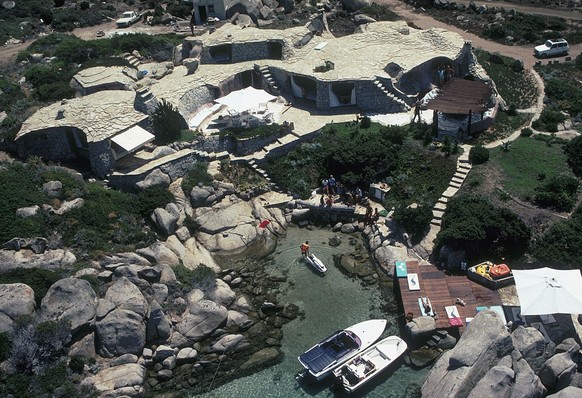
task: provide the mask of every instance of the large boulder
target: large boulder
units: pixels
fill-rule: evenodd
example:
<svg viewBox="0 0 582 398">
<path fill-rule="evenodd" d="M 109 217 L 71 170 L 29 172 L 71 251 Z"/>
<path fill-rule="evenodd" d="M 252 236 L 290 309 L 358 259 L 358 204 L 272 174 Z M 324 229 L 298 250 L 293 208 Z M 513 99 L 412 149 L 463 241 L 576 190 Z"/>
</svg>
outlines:
<svg viewBox="0 0 582 398">
<path fill-rule="evenodd" d="M 229 307 L 233 303 L 236 298 L 236 294 L 234 292 L 227 283 L 220 279 L 216 279 L 214 286 L 212 290 L 206 292 L 207 298 L 224 307 Z"/>
<path fill-rule="evenodd" d="M 512 369 L 506 366 L 495 366 L 490 369 L 471 392 L 467 398 L 510 398 L 512 391 L 512 382 L 516 373 Z"/>
<path fill-rule="evenodd" d="M 244 253 L 247 249 L 251 248 L 258 236 L 257 227 L 249 223 L 247 223 L 238 225 L 227 232 L 218 233 L 214 234 L 200 233 L 196 236 L 201 243 L 208 251 L 213 252 L 219 255 L 236 255 Z"/>
<path fill-rule="evenodd" d="M 383 271 L 390 277 L 394 277 L 394 272 L 395 262 L 399 260 L 408 258 L 407 248 L 403 246 L 401 247 L 385 245 L 381 245 L 378 249 L 374 251 L 374 257 L 376 262 Z"/>
<path fill-rule="evenodd" d="M 12 331 L 15 322 L 19 317 L 32 315 L 35 309 L 35 304 L 34 291 L 28 285 L 20 283 L 16 283 L 14 284 L 4 284 L 0 285 L 0 333 Z"/>
<path fill-rule="evenodd" d="M 62 182 L 58 181 L 49 181 L 45 183 L 44 183 L 42 187 L 43 192 L 50 198 L 56 198 L 60 197 L 62 190 L 63 186 Z"/>
<path fill-rule="evenodd" d="M 143 318 L 135 312 L 122 309 L 115 309 L 107 314 L 106 317 L 96 322 L 97 342 L 97 347 L 100 355 L 108 358 L 122 355 L 128 353 L 139 355 L 141 354 L 146 342 L 146 329 Z"/>
<path fill-rule="evenodd" d="M 532 366 L 533 363 L 544 354 L 545 348 L 545 342 L 543 334 L 533 327 L 528 327 L 518 326 L 512 333 L 513 346 L 518 350 L 526 361 Z"/>
<path fill-rule="evenodd" d="M 578 398 L 582 397 L 582 389 L 573 386 L 569 386 L 554 394 L 546 396 L 548 397 L 546 398 Z"/>
<path fill-rule="evenodd" d="M 97 393 L 101 394 L 121 389 L 125 387 L 142 386 L 147 375 L 146 368 L 139 364 L 132 363 L 106 368 L 100 371 L 96 375 L 86 378 L 81 384 L 92 386 Z"/>
<path fill-rule="evenodd" d="M 132 283 L 127 277 L 121 277 L 108 289 L 105 295 L 105 299 L 113 303 L 118 309 L 122 309 L 134 312 L 144 318 L 145 318 L 148 312 L 148 303 L 144 296 L 136 285 Z"/>
<path fill-rule="evenodd" d="M 499 315 L 495 311 L 486 310 L 478 313 L 453 349 L 447 352 L 439 359 L 430 372 L 422 387 L 422 395 L 428 397 L 459 397 L 468 396 L 480 379 L 484 377 L 491 368 L 497 364 L 499 360 L 513 351 L 512 339 Z"/>
<path fill-rule="evenodd" d="M 174 326 L 178 332 L 188 340 L 193 342 L 200 341 L 226 322 L 228 316 L 228 312 L 226 308 L 209 300 L 199 300 L 190 304 L 187 313 L 183 316 L 181 321 Z"/>
<path fill-rule="evenodd" d="M 216 352 L 222 354 L 229 352 L 231 353 L 248 345 L 246 341 L 244 336 L 240 334 L 229 334 L 221 337 L 217 342 L 213 343 L 210 349 L 212 352 Z"/>
<path fill-rule="evenodd" d="M 195 268 L 200 265 L 204 265 L 212 269 L 216 272 L 219 272 L 221 269 L 219 265 L 217 264 L 209 250 L 200 243 L 194 238 L 190 238 L 184 242 L 185 249 L 189 251 L 192 255 L 193 259 L 193 267 Z"/>
<path fill-rule="evenodd" d="M 140 249 L 137 249 L 137 253 L 151 261 L 152 263 L 156 263 L 170 265 L 174 265 L 179 264 L 180 258 L 166 245 L 162 242 L 156 242 L 148 247 Z"/>
<path fill-rule="evenodd" d="M 171 323 L 170 321 L 158 303 L 154 300 L 151 304 L 150 308 L 150 312 L 147 323 L 146 336 L 148 342 L 154 342 L 156 343 L 165 342 L 171 337 Z"/>
<path fill-rule="evenodd" d="M 278 349 L 274 347 L 268 347 L 270 348 L 265 348 L 253 354 L 246 362 L 241 365 L 240 370 L 244 372 L 252 372 L 253 370 L 277 363 L 282 359 L 283 353 Z"/>
<path fill-rule="evenodd" d="M 564 352 L 553 356 L 546 361 L 538 372 L 538 376 L 545 387 L 549 390 L 561 390 L 570 384 L 576 372 L 577 368 L 576 363 L 572 360 L 572 356 L 570 352 Z"/>
<path fill-rule="evenodd" d="M 195 214 L 200 230 L 207 234 L 217 234 L 224 231 L 232 229 L 243 224 L 248 224 L 253 223 L 255 219 L 252 214 L 252 208 L 249 203 L 242 201 L 231 201 L 225 198 L 222 202 L 210 208 L 200 208 L 196 209 Z"/>
<path fill-rule="evenodd" d="M 252 19 L 254 23 L 257 23 L 258 18 L 260 14 L 260 10 L 263 5 L 261 0 L 236 0 L 229 6 L 226 12 L 226 18 L 229 19 L 233 17 L 236 13 L 249 15 L 248 16 Z"/>
<path fill-rule="evenodd" d="M 156 208 L 151 216 L 152 220 L 159 228 L 164 234 L 168 236 L 173 234 L 176 231 L 178 222 L 180 215 L 169 211 L 163 208 Z"/>
<path fill-rule="evenodd" d="M 140 181 L 136 184 L 139 189 L 143 190 L 147 188 L 156 187 L 168 187 L 171 182 L 171 180 L 169 176 L 161 171 L 160 169 L 156 168 L 150 173 L 146 176 L 144 180 Z"/>
<path fill-rule="evenodd" d="M 69 278 L 65 278 L 54 283 L 49 289 L 41 303 L 40 316 L 42 320 L 57 320 L 64 319 L 70 322 L 71 326 L 71 332 L 74 333 L 89 326 L 93 323 L 96 314 L 97 302 L 97 297 L 89 282 L 83 279 Z"/>
<path fill-rule="evenodd" d="M 525 359 L 520 359 L 514 364 L 515 376 L 516 374 L 511 398 L 520 398 L 524 397 L 533 398 L 541 398 L 546 394 L 546 390 L 541 381 L 535 374 Z"/>
<path fill-rule="evenodd" d="M 38 254 L 31 250 L 22 250 L 18 251 L 6 250 L 0 250 L 0 272 L 7 272 L 13 269 L 22 268 L 36 268 L 52 270 L 57 270 L 62 268 L 66 268 L 72 265 L 76 262 L 76 258 L 72 252 L 62 249 L 57 249 L 53 250 L 49 250 L 43 253 Z"/>
<path fill-rule="evenodd" d="M 436 330 L 436 322 L 434 318 L 429 316 L 422 316 L 413 319 L 413 320 L 405 325 L 405 330 L 407 335 L 410 336 L 411 340 L 416 342 L 420 340 L 428 335 L 432 333 Z"/>
</svg>

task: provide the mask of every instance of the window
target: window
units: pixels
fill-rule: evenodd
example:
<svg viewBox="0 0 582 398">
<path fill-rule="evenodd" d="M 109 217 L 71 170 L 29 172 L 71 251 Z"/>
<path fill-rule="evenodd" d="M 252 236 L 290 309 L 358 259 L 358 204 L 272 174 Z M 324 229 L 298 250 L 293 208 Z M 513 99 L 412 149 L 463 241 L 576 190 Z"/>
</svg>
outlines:
<svg viewBox="0 0 582 398">
<path fill-rule="evenodd" d="M 208 5 L 208 12 L 210 13 L 214 13 L 215 11 L 214 5 L 213 4 L 209 4 L 211 5 Z"/>
</svg>

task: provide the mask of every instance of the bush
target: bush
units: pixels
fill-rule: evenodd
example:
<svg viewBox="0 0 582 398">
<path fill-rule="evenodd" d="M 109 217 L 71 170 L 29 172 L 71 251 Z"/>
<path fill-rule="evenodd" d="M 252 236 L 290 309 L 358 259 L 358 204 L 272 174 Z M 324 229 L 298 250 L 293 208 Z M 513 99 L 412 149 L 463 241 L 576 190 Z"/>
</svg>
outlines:
<svg viewBox="0 0 582 398">
<path fill-rule="evenodd" d="M 572 171 L 578 178 L 582 178 L 582 136 L 577 136 L 569 142 L 564 146 L 564 152 L 567 157 L 567 162 Z"/>
<path fill-rule="evenodd" d="M 172 142 L 180 137 L 182 127 L 185 127 L 185 121 L 175 107 L 164 99 L 162 99 L 161 103 L 160 103 L 152 116 L 152 120 L 156 143 L 159 144 L 166 144 Z"/>
<path fill-rule="evenodd" d="M 363 128 L 369 128 L 371 125 L 371 121 L 370 117 L 366 116 L 363 116 L 360 122 L 360 127 Z"/>
<path fill-rule="evenodd" d="M 207 173 L 208 163 L 202 162 L 198 162 L 193 164 L 191 168 L 183 179 L 182 182 L 182 188 L 188 197 L 192 189 L 192 188 L 200 183 L 205 186 L 210 186 L 213 181 L 212 177 Z"/>
<path fill-rule="evenodd" d="M 419 243 L 429 230 L 432 217 L 432 210 L 430 206 L 419 206 L 415 208 L 408 206 L 399 206 L 394 213 L 394 220 L 402 226 L 407 231 L 411 238 L 411 242 L 415 244 Z"/>
<path fill-rule="evenodd" d="M 496 208 L 485 198 L 467 195 L 463 195 L 452 199 L 449 203 L 443 217 L 441 230 L 437 236 L 434 253 L 437 258 L 441 248 L 445 246 L 453 250 L 464 250 L 467 254 L 468 259 L 472 262 L 491 258 L 495 259 L 506 258 L 518 258 L 526 251 L 531 234 L 529 229 L 522 220 L 510 211 L 504 208 Z"/>
<path fill-rule="evenodd" d="M 149 217 L 156 208 L 164 208 L 169 203 L 174 201 L 174 197 L 167 189 L 159 187 L 151 187 L 145 189 L 137 194 L 137 198 L 135 211 L 144 217 Z"/>
<path fill-rule="evenodd" d="M 2 362 L 6 360 L 9 356 L 12 347 L 10 335 L 8 333 L 4 332 L 5 333 L 0 333 L 0 362 Z"/>
<path fill-rule="evenodd" d="M 533 130 L 531 128 L 527 127 L 526 127 L 522 129 L 520 135 L 522 137 L 529 137 L 533 134 Z"/>
<path fill-rule="evenodd" d="M 554 176 L 537 188 L 535 196 L 535 203 L 541 207 L 550 207 L 558 211 L 568 211 L 572 210 L 576 202 L 577 194 L 576 196 L 579 184 L 577 178 L 566 176 Z"/>
<path fill-rule="evenodd" d="M 27 374 L 39 373 L 62 355 L 66 354 L 65 345 L 70 341 L 71 335 L 70 322 L 63 320 L 57 321 L 49 321 L 41 323 L 35 326 L 32 324 L 22 324 L 17 327 L 13 334 L 11 355 L 8 361 L 10 367 L 18 373 Z"/>
<path fill-rule="evenodd" d="M 85 362 L 83 358 L 75 355 L 71 357 L 68 365 L 71 370 L 76 373 L 81 374 L 83 373 Z"/>
<path fill-rule="evenodd" d="M 471 148 L 469 154 L 469 159 L 474 165 L 482 164 L 488 161 L 490 156 L 489 149 L 488 149 L 481 145 L 478 145 Z"/>
<path fill-rule="evenodd" d="M 567 119 L 560 110 L 551 108 L 545 107 L 542 111 L 540 118 L 532 123 L 532 127 L 537 130 L 545 131 L 550 132 L 558 132 L 558 124 L 563 122 Z"/>
</svg>

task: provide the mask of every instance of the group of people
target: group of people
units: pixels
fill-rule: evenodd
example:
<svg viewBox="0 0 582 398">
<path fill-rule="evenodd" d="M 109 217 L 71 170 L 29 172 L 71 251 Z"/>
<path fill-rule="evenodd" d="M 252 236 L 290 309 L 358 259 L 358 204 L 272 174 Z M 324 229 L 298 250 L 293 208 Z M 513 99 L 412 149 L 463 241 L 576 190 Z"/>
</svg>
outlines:
<svg viewBox="0 0 582 398">
<path fill-rule="evenodd" d="M 331 207 L 334 202 L 334 197 L 339 196 L 340 200 L 347 204 L 349 206 L 354 206 L 360 203 L 363 197 L 363 192 L 358 186 L 354 191 L 346 190 L 344 186 L 331 175 L 329 176 L 331 177 L 322 179 L 322 196 L 320 200 L 320 205 L 330 207 Z"/>
<path fill-rule="evenodd" d="M 377 206 L 373 211 L 371 205 L 368 203 L 366 206 L 366 211 L 364 221 L 364 225 L 372 225 L 379 220 L 380 215 Z"/>
<path fill-rule="evenodd" d="M 454 76 L 454 70 L 452 66 L 453 65 L 447 64 L 446 66 L 441 64 L 437 69 L 437 73 L 439 84 L 440 85 L 449 80 Z"/>
</svg>

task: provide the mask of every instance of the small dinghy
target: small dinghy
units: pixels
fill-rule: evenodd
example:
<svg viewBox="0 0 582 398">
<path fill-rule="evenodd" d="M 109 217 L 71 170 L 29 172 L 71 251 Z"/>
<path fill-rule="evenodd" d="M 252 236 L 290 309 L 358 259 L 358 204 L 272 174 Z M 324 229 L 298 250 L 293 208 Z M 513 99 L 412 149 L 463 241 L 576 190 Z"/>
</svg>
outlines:
<svg viewBox="0 0 582 398">
<path fill-rule="evenodd" d="M 399 336 L 390 336 L 373 345 L 340 367 L 336 368 L 333 372 L 334 375 L 342 385 L 345 390 L 349 393 L 353 392 L 379 374 L 403 354 L 407 350 L 407 345 Z"/>
<path fill-rule="evenodd" d="M 375 319 L 362 322 L 340 331 L 334 333 L 298 357 L 299 361 L 305 370 L 298 375 L 299 377 L 310 376 L 316 380 L 320 380 L 329 375 L 332 371 L 363 351 L 374 343 L 382 334 L 385 328 L 387 321 L 384 319 Z"/>
<path fill-rule="evenodd" d="M 326 266 L 325 266 L 321 260 L 317 258 L 314 254 L 310 254 L 310 255 L 305 257 L 306 262 L 316 270 L 324 274 L 327 270 Z"/>
</svg>

